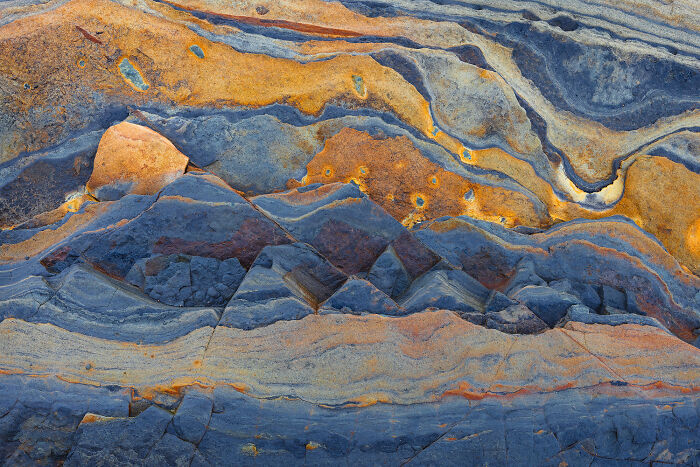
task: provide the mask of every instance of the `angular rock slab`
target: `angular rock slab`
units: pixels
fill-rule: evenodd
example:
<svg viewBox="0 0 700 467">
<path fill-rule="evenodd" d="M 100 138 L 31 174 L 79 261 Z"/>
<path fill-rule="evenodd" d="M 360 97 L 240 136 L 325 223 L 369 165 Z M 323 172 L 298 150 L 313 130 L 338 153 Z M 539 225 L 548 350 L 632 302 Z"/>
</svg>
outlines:
<svg viewBox="0 0 700 467">
<path fill-rule="evenodd" d="M 337 312 L 357 314 L 372 313 L 393 316 L 399 316 L 407 313 L 406 311 L 397 305 L 395 301 L 378 289 L 371 283 L 365 280 L 354 278 L 350 278 L 347 282 L 340 287 L 332 296 L 321 305 L 321 312 Z"/>
<path fill-rule="evenodd" d="M 106 276 L 83 264 L 75 264 L 60 274 L 47 280 L 34 275 L 18 282 L 0 287 L 0 319 L 17 318 L 36 323 L 50 323 L 70 331 L 120 342 L 163 343 L 182 336 L 203 327 L 214 326 L 218 323 L 221 311 L 211 307 L 188 308 L 168 306 L 150 299 L 134 288 Z"/>
<path fill-rule="evenodd" d="M 126 222 L 122 220 L 99 232 L 90 232 L 67 239 L 63 246 L 44 257 L 42 262 L 49 267 L 69 255 L 79 255 L 92 265 L 115 277 L 124 278 L 137 261 L 155 254 L 184 254 L 192 256 L 212 257 L 222 261 L 235 257 L 247 269 L 264 246 L 291 242 L 289 235 L 273 222 L 256 210 L 249 202 L 212 175 L 193 172 L 185 175 L 164 188 L 153 205 Z M 122 204 L 116 203 L 110 207 L 117 210 Z"/>
<path fill-rule="evenodd" d="M 380 207 L 367 198 L 355 184 L 336 184 L 322 185 L 318 184 L 292 190 L 281 194 L 262 195 L 252 198 L 252 202 L 264 213 L 273 219 L 299 240 L 310 244 L 344 273 L 351 274 L 368 271 L 374 262 L 388 244 L 406 232 L 405 228 Z"/>
<path fill-rule="evenodd" d="M 246 272 L 236 257 L 221 261 L 216 258 L 175 254 L 172 255 L 155 255 L 134 264 L 127 275 L 125 280 L 141 289 L 152 298 L 167 304 L 177 306 L 224 306 L 235 292 Z"/>
<path fill-rule="evenodd" d="M 236 293 L 226 306 L 219 325 L 248 330 L 266 326 L 279 321 L 297 320 L 316 312 L 298 288 L 286 281 L 284 277 L 274 270 L 266 268 L 260 265 L 254 265 L 245 276 Z"/>
<path fill-rule="evenodd" d="M 667 328 L 688 342 L 697 339 L 693 331 L 700 327 L 700 309 L 695 297 L 700 289 L 700 279 L 687 271 L 653 238 L 628 219 L 617 216 L 597 221 L 578 220 L 560 224 L 543 233 L 522 234 L 495 224 L 461 216 L 454 218 L 443 218 L 422 225 L 412 233 L 424 244 L 447 260 L 452 265 L 464 270 L 489 288 L 502 289 L 510 287 L 512 278 L 524 278 L 523 282 L 513 287 L 514 291 L 525 285 L 543 285 L 543 282 L 568 279 L 572 282 L 584 282 L 594 287 L 607 286 L 610 290 L 623 289 L 636 298 L 631 312 L 646 314 L 655 318 Z M 582 298 L 590 292 L 581 291 Z"/>
<path fill-rule="evenodd" d="M 0 226 L 5 227 L 20 224 L 39 214 L 58 208 L 63 203 L 76 197 L 84 191 L 84 186 L 91 174 L 94 159 L 101 135 L 100 131 L 93 131 L 68 139 L 56 147 L 28 155 L 13 163 L 0 168 Z"/>
</svg>

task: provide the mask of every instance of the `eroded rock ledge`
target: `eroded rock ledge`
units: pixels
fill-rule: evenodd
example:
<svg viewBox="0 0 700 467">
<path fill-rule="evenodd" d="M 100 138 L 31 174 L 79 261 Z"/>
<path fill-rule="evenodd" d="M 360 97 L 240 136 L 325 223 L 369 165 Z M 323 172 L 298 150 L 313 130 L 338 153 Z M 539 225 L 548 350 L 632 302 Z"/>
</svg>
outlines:
<svg viewBox="0 0 700 467">
<path fill-rule="evenodd" d="M 281 1 L 236 2 L 84 0 L 25 2 L 11 0 L 0 5 L 0 463 L 8 465 L 335 465 L 339 463 L 406 465 L 696 465 L 700 458 L 700 151 L 698 10 L 692 2 L 604 2 L 594 8 L 584 3 Z"/>
</svg>

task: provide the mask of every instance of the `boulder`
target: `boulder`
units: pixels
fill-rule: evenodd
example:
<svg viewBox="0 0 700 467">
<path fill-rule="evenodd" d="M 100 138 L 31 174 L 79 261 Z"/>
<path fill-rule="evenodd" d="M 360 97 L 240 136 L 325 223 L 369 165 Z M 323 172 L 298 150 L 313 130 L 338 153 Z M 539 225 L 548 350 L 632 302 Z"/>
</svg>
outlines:
<svg viewBox="0 0 700 467">
<path fill-rule="evenodd" d="M 95 157 L 93 171 L 86 185 L 89 193 L 99 200 L 115 200 L 127 194 L 154 194 L 185 172 L 189 159 L 183 154 L 167 139 L 149 128 L 127 122 L 123 122 L 109 128 L 101 138 Z"/>
</svg>

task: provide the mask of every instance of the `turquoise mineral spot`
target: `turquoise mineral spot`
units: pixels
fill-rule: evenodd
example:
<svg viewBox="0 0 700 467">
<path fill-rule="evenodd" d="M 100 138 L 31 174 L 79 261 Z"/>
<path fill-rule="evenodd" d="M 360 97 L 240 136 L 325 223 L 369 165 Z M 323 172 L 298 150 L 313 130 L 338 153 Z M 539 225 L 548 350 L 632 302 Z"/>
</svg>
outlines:
<svg viewBox="0 0 700 467">
<path fill-rule="evenodd" d="M 24 87 L 25 90 L 29 90 L 30 89 L 30 85 L 28 83 L 24 83 L 23 87 Z"/>
<path fill-rule="evenodd" d="M 189 49 L 195 56 L 201 59 L 205 58 L 204 52 L 199 45 L 190 45 Z"/>
<path fill-rule="evenodd" d="M 437 178 L 435 177 L 433 177 L 431 181 L 432 181 L 432 184 L 437 184 Z"/>
<path fill-rule="evenodd" d="M 417 196 L 416 199 L 416 204 L 418 207 L 422 207 L 424 205 L 425 201 L 419 196 Z"/>
<path fill-rule="evenodd" d="M 362 77 L 358 75 L 352 75 L 352 77 L 355 89 L 357 93 L 363 96 L 366 94 L 364 83 Z"/>
<path fill-rule="evenodd" d="M 474 195 L 473 190 L 470 190 L 464 194 L 464 199 L 467 201 L 473 201 L 474 199 Z"/>
<path fill-rule="evenodd" d="M 142 91 L 148 90 L 149 86 L 144 80 L 142 76 L 139 72 L 131 63 L 127 58 L 123 58 L 119 64 L 119 68 L 123 76 L 128 80 L 129 80 L 134 87 Z"/>
<path fill-rule="evenodd" d="M 80 59 L 78 63 L 79 67 L 84 68 L 86 64 L 85 60 Z"/>
</svg>

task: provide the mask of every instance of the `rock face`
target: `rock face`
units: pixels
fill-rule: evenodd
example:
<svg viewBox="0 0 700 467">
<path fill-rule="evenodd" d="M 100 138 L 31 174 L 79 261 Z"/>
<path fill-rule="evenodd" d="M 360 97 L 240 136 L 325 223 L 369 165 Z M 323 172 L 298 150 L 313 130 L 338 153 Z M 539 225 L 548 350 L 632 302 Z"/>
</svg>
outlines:
<svg viewBox="0 0 700 467">
<path fill-rule="evenodd" d="M 122 122 L 108 129 L 103 135 L 98 147 L 91 176 L 86 185 L 87 191 L 100 201 L 116 200 L 127 194 L 155 194 L 166 185 L 183 174 L 188 163 L 188 158 L 177 150 L 171 142 L 149 128 L 126 122 Z"/>
<path fill-rule="evenodd" d="M 461 2 L 261 0 L 255 2 L 72 0 L 58 2 L 0 1 L 0 465 L 281 465 L 699 465 L 700 447 L 700 13 L 693 2 L 605 1 L 595 6 L 574 1 L 529 3 L 500 1 Z"/>
</svg>

